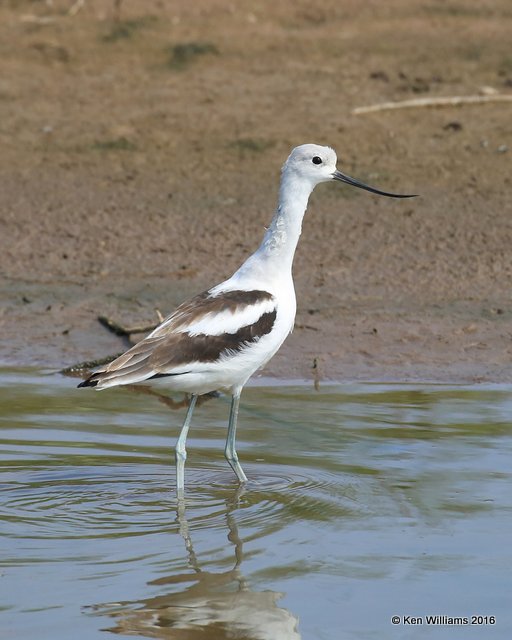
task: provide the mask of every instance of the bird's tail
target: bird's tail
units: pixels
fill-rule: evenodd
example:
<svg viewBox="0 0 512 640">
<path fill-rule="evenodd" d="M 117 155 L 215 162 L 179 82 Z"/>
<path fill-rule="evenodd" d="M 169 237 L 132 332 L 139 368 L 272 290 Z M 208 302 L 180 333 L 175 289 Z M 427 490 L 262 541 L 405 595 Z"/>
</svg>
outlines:
<svg viewBox="0 0 512 640">
<path fill-rule="evenodd" d="M 97 372 L 92 374 L 87 378 L 79 384 L 78 383 L 77 388 L 88 387 L 96 387 L 98 384 L 100 380 L 101 374 L 104 372 Z"/>
</svg>

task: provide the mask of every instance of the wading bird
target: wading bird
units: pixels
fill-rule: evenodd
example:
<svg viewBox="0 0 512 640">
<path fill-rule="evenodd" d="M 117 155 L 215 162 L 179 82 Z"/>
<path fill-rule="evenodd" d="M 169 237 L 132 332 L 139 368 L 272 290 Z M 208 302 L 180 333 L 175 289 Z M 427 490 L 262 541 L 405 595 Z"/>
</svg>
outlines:
<svg viewBox="0 0 512 640">
<path fill-rule="evenodd" d="M 178 497 L 183 495 L 187 436 L 197 396 L 219 390 L 227 391 L 232 397 L 225 451 L 225 455 L 240 483 L 245 483 L 247 478 L 238 460 L 235 443 L 240 394 L 249 378 L 272 358 L 293 328 L 296 309 L 296 302 L 292 272 L 292 264 L 310 194 L 318 183 L 336 180 L 384 196 L 399 198 L 414 197 L 381 191 L 346 175 L 336 168 L 337 156 L 332 148 L 312 144 L 304 144 L 293 149 L 282 169 L 278 207 L 259 247 L 230 278 L 182 304 L 143 340 L 110 363 L 94 372 L 78 387 L 93 387 L 99 390 L 126 384 L 165 384 L 169 389 L 191 394 L 190 404 L 175 448 Z"/>
</svg>

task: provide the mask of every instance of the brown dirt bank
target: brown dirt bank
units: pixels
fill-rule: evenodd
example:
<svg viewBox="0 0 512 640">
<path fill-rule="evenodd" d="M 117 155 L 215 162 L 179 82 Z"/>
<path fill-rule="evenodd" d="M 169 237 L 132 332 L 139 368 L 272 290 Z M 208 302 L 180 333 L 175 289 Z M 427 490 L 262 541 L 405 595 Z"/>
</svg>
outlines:
<svg viewBox="0 0 512 640">
<path fill-rule="evenodd" d="M 123 345 L 96 323 L 100 312 L 129 323 L 153 320 L 155 307 L 166 313 L 184 298 L 226 278 L 257 245 L 275 204 L 279 168 L 291 147 L 307 141 L 333 145 L 346 172 L 385 189 L 420 193 L 421 198 L 401 203 L 332 184 L 319 186 L 311 200 L 295 264 L 298 313 L 296 330 L 264 373 L 292 378 L 311 378 L 315 358 L 322 377 L 340 379 L 470 381 L 512 381 L 512 303 L 511 104 L 493 104 L 461 108 L 409 110 L 354 116 L 350 111 L 357 106 L 418 96 L 471 95 L 488 85 L 509 93 L 512 85 L 510 42 L 512 11 L 508 0 L 475 3 L 396 0 L 387 3 L 265 1 L 123 2 L 117 16 L 114 3 L 88 0 L 76 15 L 67 14 L 72 2 L 10 2 L 0 6 L 0 236 L 1 362 L 60 366 L 121 350 Z"/>
</svg>

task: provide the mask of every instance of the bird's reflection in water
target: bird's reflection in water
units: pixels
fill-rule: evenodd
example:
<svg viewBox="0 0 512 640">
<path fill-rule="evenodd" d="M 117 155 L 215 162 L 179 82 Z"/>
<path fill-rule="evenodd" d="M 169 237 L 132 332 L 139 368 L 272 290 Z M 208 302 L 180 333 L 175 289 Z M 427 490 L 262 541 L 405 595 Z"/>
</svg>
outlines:
<svg viewBox="0 0 512 640">
<path fill-rule="evenodd" d="M 94 608 L 97 613 L 107 614 L 115 619 L 116 625 L 105 630 L 113 633 L 180 640 L 224 640 L 236 638 L 240 640 L 300 640 L 301 636 L 297 630 L 297 619 L 288 611 L 276 604 L 283 594 L 272 591 L 253 591 L 240 571 L 243 558 L 243 543 L 239 535 L 234 515 L 244 489 L 240 487 L 227 505 L 226 512 L 228 539 L 234 547 L 234 565 L 230 570 L 219 573 L 201 570 L 194 548 L 184 504 L 180 503 L 177 509 L 177 518 L 180 533 L 184 541 L 188 556 L 188 564 L 193 573 L 188 572 L 157 579 L 149 584 L 162 586 L 173 585 L 173 592 L 144 600 L 120 603 L 115 605 L 101 605 Z M 182 583 L 187 583 L 186 589 L 176 592 L 175 586 Z"/>
</svg>

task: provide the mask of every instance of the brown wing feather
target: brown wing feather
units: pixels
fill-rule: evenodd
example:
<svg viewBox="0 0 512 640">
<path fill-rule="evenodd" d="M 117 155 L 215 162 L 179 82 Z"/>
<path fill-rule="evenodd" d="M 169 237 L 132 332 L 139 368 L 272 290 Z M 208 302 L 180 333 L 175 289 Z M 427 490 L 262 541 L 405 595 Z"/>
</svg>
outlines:
<svg viewBox="0 0 512 640">
<path fill-rule="evenodd" d="M 244 291 L 239 290 L 226 292 L 213 296 L 207 291 L 185 302 L 147 337 L 105 367 L 95 372 L 79 386 L 94 386 L 116 380 L 120 384 L 141 381 L 157 375 L 172 375 L 172 369 L 190 362 L 212 363 L 218 360 L 225 354 L 238 352 L 271 331 L 276 318 L 276 310 L 262 314 L 256 322 L 241 328 L 235 333 L 226 333 L 216 336 L 203 334 L 190 335 L 183 329 L 209 314 L 217 314 L 229 310 L 234 314 L 248 306 L 273 299 L 272 294 L 262 290 Z"/>
<path fill-rule="evenodd" d="M 235 333 L 226 333 L 214 336 L 202 334 L 190 336 L 186 333 L 171 334 L 165 337 L 161 343 L 156 346 L 149 359 L 149 363 L 156 372 L 161 373 L 190 362 L 198 362 L 211 363 L 219 360 L 224 353 L 241 351 L 245 346 L 257 340 L 271 331 L 276 317 L 276 310 L 265 313 L 254 323 L 241 328 Z"/>
<path fill-rule="evenodd" d="M 206 291 L 183 303 L 167 318 L 163 322 L 151 335 L 157 336 L 165 334 L 169 331 L 178 331 L 193 323 L 198 321 L 208 314 L 215 314 L 230 310 L 234 314 L 238 311 L 248 306 L 264 301 L 273 299 L 272 294 L 261 290 L 254 290 L 248 291 L 236 290 L 221 293 L 217 296 L 212 296 L 210 291 Z"/>
</svg>

